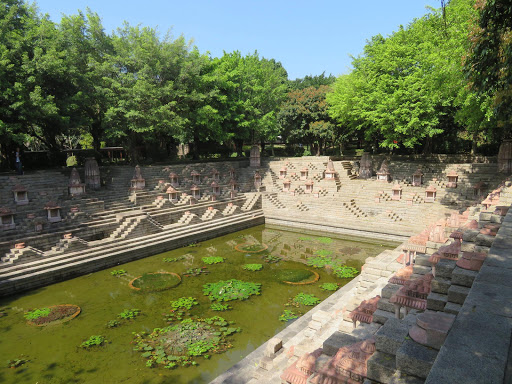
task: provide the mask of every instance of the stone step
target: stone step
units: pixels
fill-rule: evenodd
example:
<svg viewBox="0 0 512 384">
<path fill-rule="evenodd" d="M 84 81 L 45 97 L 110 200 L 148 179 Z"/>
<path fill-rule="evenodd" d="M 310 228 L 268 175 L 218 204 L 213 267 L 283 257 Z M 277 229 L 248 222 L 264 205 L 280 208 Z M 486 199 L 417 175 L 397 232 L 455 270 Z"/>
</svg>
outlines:
<svg viewBox="0 0 512 384">
<path fill-rule="evenodd" d="M 439 311 L 443 311 L 446 304 L 448 300 L 448 295 L 441 294 L 433 292 L 431 292 L 427 297 L 427 309 L 432 310 Z"/>
<path fill-rule="evenodd" d="M 469 294 L 470 288 L 452 284 L 449 289 L 447 298 L 449 302 L 450 302 L 462 305 L 464 302 L 468 294 Z"/>
<path fill-rule="evenodd" d="M 407 339 L 400 347 L 397 351 L 396 358 L 396 368 L 406 374 L 426 379 L 437 356 L 438 351 L 424 346 L 417 343 L 412 340 Z"/>
</svg>

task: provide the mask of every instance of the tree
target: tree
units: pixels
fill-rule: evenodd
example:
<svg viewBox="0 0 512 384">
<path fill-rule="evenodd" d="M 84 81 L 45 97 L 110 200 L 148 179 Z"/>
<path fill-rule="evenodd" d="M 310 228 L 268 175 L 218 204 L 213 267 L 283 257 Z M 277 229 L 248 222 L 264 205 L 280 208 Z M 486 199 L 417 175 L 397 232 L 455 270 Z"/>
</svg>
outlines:
<svg viewBox="0 0 512 384">
<path fill-rule="evenodd" d="M 456 135 L 457 131 L 464 129 L 455 122 L 455 114 L 465 104 L 464 81 L 460 61 L 467 45 L 467 25 L 471 11 L 471 0 L 453 0 L 442 10 L 431 10 L 429 14 L 415 20 L 407 28 L 402 27 L 387 38 L 379 35 L 372 38 L 365 47 L 362 55 L 352 60 L 354 69 L 350 74 L 339 77 L 333 88 L 333 92 L 326 97 L 330 105 L 329 113 L 348 134 L 358 135 L 362 132 L 367 142 L 377 144 L 387 149 L 423 147 L 425 152 L 431 151 L 433 146 L 433 138 L 443 133 Z"/>
<path fill-rule="evenodd" d="M 243 57 L 240 52 L 236 51 L 232 53 L 225 53 L 222 57 L 215 60 L 215 74 L 218 80 L 221 104 L 219 112 L 223 118 L 223 126 L 226 137 L 234 141 L 237 152 L 241 155 L 243 142 L 274 140 L 278 133 L 275 117 L 280 104 L 286 95 L 287 79 L 287 73 L 279 62 L 259 57 L 257 52 Z"/>
<path fill-rule="evenodd" d="M 81 134 L 91 135 L 93 148 L 98 152 L 106 129 L 106 119 L 105 115 L 110 106 L 114 104 L 114 98 L 110 88 L 112 81 L 116 74 L 115 68 L 108 59 L 114 52 L 112 40 L 105 32 L 99 16 L 88 9 L 86 14 L 80 12 L 76 15 L 62 17 L 59 27 L 66 53 L 70 63 L 69 70 L 73 78 L 73 82 L 76 87 L 76 92 L 72 100 L 77 115 L 74 121 Z"/>
<path fill-rule="evenodd" d="M 316 155 L 321 155 L 326 142 L 334 140 L 334 127 L 327 113 L 326 93 L 330 90 L 330 86 L 322 85 L 318 87 L 311 86 L 304 89 L 300 89 L 289 92 L 287 96 L 287 100 L 282 104 L 278 116 L 278 122 L 282 128 L 284 137 L 291 143 L 301 143 L 316 147 Z"/>
<path fill-rule="evenodd" d="M 470 37 L 471 46 L 465 61 L 465 70 L 472 87 L 483 100 L 488 98 L 492 99 L 493 112 L 500 126 L 504 131 L 504 135 L 511 136 L 512 112 L 512 6 L 509 0 L 478 0 L 475 6 L 478 12 L 473 24 Z"/>
</svg>

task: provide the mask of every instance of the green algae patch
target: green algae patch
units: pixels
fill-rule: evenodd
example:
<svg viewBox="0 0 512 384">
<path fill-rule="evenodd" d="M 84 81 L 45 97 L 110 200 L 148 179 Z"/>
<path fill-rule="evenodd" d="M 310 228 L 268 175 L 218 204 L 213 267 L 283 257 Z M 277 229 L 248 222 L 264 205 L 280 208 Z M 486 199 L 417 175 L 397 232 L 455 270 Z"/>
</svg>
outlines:
<svg viewBox="0 0 512 384">
<path fill-rule="evenodd" d="M 161 291 L 173 288 L 177 286 L 181 283 L 181 278 L 178 274 L 170 272 L 156 272 L 154 273 L 147 273 L 132 280 L 129 284 L 130 287 L 135 290 L 145 292 L 150 292 Z"/>
<path fill-rule="evenodd" d="M 302 285 L 311 284 L 318 281 L 319 277 L 318 273 L 307 269 L 281 269 L 277 271 L 276 277 L 279 281 L 287 284 L 296 285 Z"/>
</svg>

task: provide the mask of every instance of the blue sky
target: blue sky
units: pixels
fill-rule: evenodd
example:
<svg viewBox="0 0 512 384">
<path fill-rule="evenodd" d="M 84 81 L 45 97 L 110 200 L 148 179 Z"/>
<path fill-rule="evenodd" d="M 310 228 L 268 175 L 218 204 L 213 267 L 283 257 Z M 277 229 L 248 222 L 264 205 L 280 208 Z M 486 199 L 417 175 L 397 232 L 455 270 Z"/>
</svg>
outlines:
<svg viewBox="0 0 512 384">
<path fill-rule="evenodd" d="M 440 7 L 440 0 L 366 0 L 356 1 L 336 0 L 332 1 L 274 0 L 198 0 L 184 1 L 162 0 L 129 1 L 107 0 L 37 0 L 37 4 L 41 13 L 48 13 L 53 21 L 58 22 L 62 14 L 73 14 L 88 7 L 100 15 L 107 33 L 122 25 L 125 20 L 134 25 L 139 24 L 159 29 L 163 36 L 170 28 L 176 37 L 182 34 L 188 39 L 192 39 L 201 52 L 209 52 L 214 57 L 222 56 L 223 52 L 238 50 L 245 54 L 257 51 L 262 56 L 280 61 L 292 79 L 310 74 L 315 75 L 323 73 L 339 75 L 350 71 L 351 55 L 356 56 L 361 53 L 367 39 L 377 34 L 388 35 L 398 28 L 399 24 L 405 25 L 427 13 L 427 6 Z"/>
</svg>

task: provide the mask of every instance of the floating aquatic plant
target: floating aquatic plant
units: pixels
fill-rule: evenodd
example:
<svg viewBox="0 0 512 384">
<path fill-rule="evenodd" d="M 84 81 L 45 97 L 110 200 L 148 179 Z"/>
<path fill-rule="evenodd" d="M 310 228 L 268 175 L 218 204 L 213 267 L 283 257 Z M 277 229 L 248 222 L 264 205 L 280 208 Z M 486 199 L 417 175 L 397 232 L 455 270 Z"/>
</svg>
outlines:
<svg viewBox="0 0 512 384">
<path fill-rule="evenodd" d="M 290 310 L 284 310 L 282 314 L 279 316 L 279 320 L 282 321 L 286 321 L 298 318 L 299 316 L 300 318 L 300 314 L 296 314 L 296 313 Z"/>
<path fill-rule="evenodd" d="M 193 305 L 194 306 L 199 304 L 195 298 L 191 297 L 182 297 L 177 300 L 173 301 L 171 301 L 171 305 L 174 310 L 183 309 L 181 308 L 187 309 L 191 309 Z"/>
<path fill-rule="evenodd" d="M 335 291 L 339 288 L 339 284 L 335 283 L 324 283 L 319 287 L 323 290 L 330 291 Z"/>
<path fill-rule="evenodd" d="M 245 264 L 243 267 L 244 270 L 253 271 L 259 271 L 263 268 L 262 264 Z"/>
<path fill-rule="evenodd" d="M 293 298 L 293 302 L 297 304 L 300 304 L 308 306 L 312 306 L 318 304 L 320 301 L 320 299 L 316 297 L 312 294 L 307 294 L 302 292 L 298 294 Z"/>
<path fill-rule="evenodd" d="M 224 258 L 219 256 L 206 256 L 208 257 L 203 257 L 202 260 L 205 264 L 209 265 L 216 264 L 224 262 Z"/>
<path fill-rule="evenodd" d="M 141 310 L 137 309 L 124 309 L 124 311 L 119 314 L 118 313 L 118 317 L 125 320 L 132 319 L 136 318 L 141 312 Z"/>
<path fill-rule="evenodd" d="M 220 301 L 243 300 L 247 299 L 252 295 L 259 295 L 261 284 L 257 283 L 240 281 L 235 279 L 225 281 L 221 281 L 214 283 L 210 283 L 203 285 L 203 294 L 209 297 L 211 301 Z"/>
<path fill-rule="evenodd" d="M 112 276 L 113 276 L 117 277 L 122 276 L 127 274 L 126 270 L 122 269 L 118 269 L 120 270 L 114 270 L 110 272 Z"/>
<path fill-rule="evenodd" d="M 231 347 L 227 337 L 239 332 L 241 328 L 233 327 L 229 327 L 230 323 L 223 318 L 218 316 L 202 319 L 191 317 L 183 320 L 176 324 L 163 328 L 155 328 L 152 333 L 148 334 L 144 333 L 136 334 L 133 342 L 135 345 L 134 350 L 142 352 L 142 357 L 147 359 L 146 366 L 151 367 L 158 365 L 162 365 L 166 368 L 172 369 L 181 366 L 197 365 L 195 358 L 202 356 L 207 360 L 212 353 L 220 353 Z"/>
<path fill-rule="evenodd" d="M 94 335 L 89 337 L 89 339 L 81 343 L 80 347 L 85 348 L 89 348 L 102 345 L 107 342 L 107 341 L 104 336 L 98 335 Z"/>
</svg>

